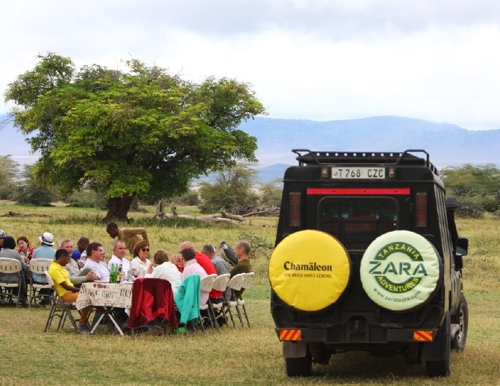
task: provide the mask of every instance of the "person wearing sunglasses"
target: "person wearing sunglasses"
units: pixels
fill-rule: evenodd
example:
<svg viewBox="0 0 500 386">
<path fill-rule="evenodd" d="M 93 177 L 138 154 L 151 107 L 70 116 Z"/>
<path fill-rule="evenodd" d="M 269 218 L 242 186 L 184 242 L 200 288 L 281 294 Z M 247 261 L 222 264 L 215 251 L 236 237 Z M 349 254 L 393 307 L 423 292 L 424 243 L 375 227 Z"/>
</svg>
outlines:
<svg viewBox="0 0 500 386">
<path fill-rule="evenodd" d="M 135 270 L 138 272 L 144 272 L 144 275 L 148 270 L 149 266 L 151 265 L 151 261 L 148 259 L 149 255 L 149 241 L 143 240 L 135 244 L 134 249 L 134 259 L 131 261 L 130 266 L 131 270 Z"/>
</svg>

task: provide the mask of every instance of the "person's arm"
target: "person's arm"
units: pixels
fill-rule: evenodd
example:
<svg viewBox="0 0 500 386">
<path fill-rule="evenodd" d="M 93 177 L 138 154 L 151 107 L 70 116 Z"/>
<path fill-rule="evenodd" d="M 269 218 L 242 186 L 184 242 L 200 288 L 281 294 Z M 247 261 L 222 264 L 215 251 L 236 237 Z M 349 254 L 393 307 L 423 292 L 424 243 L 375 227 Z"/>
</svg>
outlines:
<svg viewBox="0 0 500 386">
<path fill-rule="evenodd" d="M 123 232 L 123 237 L 125 238 L 137 235 L 141 235 L 144 240 L 149 242 L 148 236 L 146 231 L 145 228 L 125 228 L 121 231 Z"/>
<path fill-rule="evenodd" d="M 236 266 L 231 269 L 230 274 L 231 277 L 235 276 L 237 274 L 244 273 L 243 266 L 241 264 L 237 264 Z"/>
<path fill-rule="evenodd" d="M 75 292 L 79 292 L 80 290 L 80 289 L 69 285 L 67 282 L 63 281 L 64 282 L 59 283 L 62 287 L 68 291 Z"/>
</svg>

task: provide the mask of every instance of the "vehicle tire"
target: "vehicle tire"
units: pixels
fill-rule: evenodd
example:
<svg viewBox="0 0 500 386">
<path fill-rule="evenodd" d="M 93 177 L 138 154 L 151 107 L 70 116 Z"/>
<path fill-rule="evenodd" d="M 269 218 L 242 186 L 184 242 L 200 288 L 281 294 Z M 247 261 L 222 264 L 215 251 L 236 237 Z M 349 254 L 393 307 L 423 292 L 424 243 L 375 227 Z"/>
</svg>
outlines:
<svg viewBox="0 0 500 386">
<path fill-rule="evenodd" d="M 348 253 L 342 244 L 335 238 L 327 233 L 315 230 L 303 230 L 291 234 L 282 240 L 276 247 L 272 254 L 269 264 L 269 277 L 272 289 L 283 302 L 296 310 L 307 312 L 315 312 L 323 310 L 338 301 L 348 286 L 351 274 L 351 261 Z"/>
<path fill-rule="evenodd" d="M 434 341 L 425 349 L 435 350 L 443 353 L 444 358 L 439 360 L 426 360 L 425 367 L 425 374 L 429 377 L 444 377 L 450 375 L 451 351 L 451 322 L 449 313 L 447 313 L 445 320 L 440 328 Z"/>
<path fill-rule="evenodd" d="M 457 333 L 452 337 L 451 344 L 451 348 L 456 351 L 463 351 L 466 345 L 467 336 L 468 330 L 468 307 L 466 299 L 464 295 L 465 294 L 461 294 L 459 309 L 458 314 L 459 312 L 459 329 Z"/>
<path fill-rule="evenodd" d="M 430 241 L 419 234 L 404 230 L 398 230 L 385 233 L 374 240 L 368 247 L 363 255 L 360 266 L 360 276 L 362 285 L 365 292 L 371 300 L 380 306 L 388 310 L 398 312 L 408 312 L 418 309 L 430 301 L 438 290 L 443 269 L 439 254 Z"/>
<path fill-rule="evenodd" d="M 285 358 L 285 367 L 287 376 L 292 377 L 306 377 L 311 376 L 312 368 L 312 357 L 310 352 L 308 348 L 307 348 L 305 357 L 293 358 Z"/>
</svg>

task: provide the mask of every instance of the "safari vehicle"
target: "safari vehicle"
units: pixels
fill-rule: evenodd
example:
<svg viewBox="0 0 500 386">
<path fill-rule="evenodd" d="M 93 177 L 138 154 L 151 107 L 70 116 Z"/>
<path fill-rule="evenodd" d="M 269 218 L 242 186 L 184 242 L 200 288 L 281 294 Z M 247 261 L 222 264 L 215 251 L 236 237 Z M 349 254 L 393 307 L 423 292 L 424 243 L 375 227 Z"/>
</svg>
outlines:
<svg viewBox="0 0 500 386">
<path fill-rule="evenodd" d="M 299 149 L 291 151 L 297 154 L 298 166 L 291 166 L 286 171 L 275 249 L 270 259 L 269 276 L 272 289 L 271 310 L 278 336 L 283 345 L 286 371 L 289 376 L 310 376 L 313 363 L 328 364 L 331 356 L 349 351 L 367 351 L 377 356 L 402 354 L 408 364 L 418 364 L 425 359 L 425 373 L 429 376 L 446 376 L 450 374 L 450 349 L 462 351 L 466 343 L 468 324 L 468 310 L 462 283 L 462 256 L 467 254 L 468 240 L 458 236 L 454 215 L 458 205 L 455 199 L 445 197 L 445 187 L 426 150 L 409 150 L 399 153 L 367 153 L 314 151 Z"/>
</svg>

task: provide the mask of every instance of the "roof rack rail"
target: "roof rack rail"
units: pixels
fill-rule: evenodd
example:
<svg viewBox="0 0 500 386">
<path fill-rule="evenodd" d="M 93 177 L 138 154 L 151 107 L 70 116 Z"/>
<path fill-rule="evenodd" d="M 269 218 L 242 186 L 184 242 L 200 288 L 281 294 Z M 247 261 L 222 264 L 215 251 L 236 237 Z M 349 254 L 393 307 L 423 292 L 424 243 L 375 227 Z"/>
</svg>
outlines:
<svg viewBox="0 0 500 386">
<path fill-rule="evenodd" d="M 320 165 L 336 163 L 350 163 L 354 164 L 379 163 L 398 165 L 422 165 L 431 170 L 434 174 L 438 175 L 438 169 L 430 162 L 429 153 L 422 149 L 409 149 L 402 152 L 374 152 L 330 151 L 312 151 L 308 149 L 292 149 L 293 153 L 297 154 L 296 158 L 299 162 L 299 166 L 303 166 L 307 164 L 315 164 Z M 419 157 L 409 153 L 424 153 L 425 157 Z"/>
</svg>

